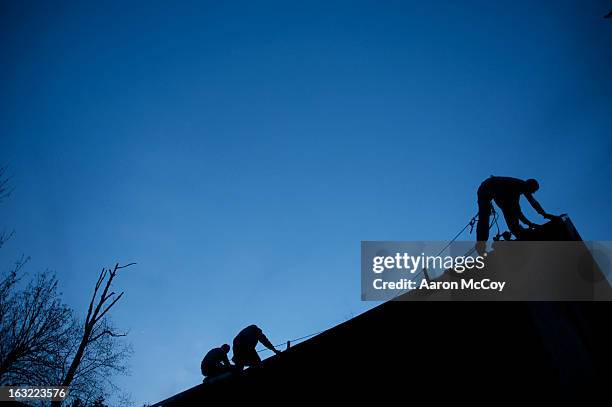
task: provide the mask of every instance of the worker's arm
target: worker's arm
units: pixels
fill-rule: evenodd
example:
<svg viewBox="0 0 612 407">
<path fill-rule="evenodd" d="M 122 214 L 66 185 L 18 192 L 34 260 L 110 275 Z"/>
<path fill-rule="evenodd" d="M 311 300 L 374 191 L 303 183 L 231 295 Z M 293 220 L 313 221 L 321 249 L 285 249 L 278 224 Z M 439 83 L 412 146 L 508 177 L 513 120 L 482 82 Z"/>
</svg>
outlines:
<svg viewBox="0 0 612 407">
<path fill-rule="evenodd" d="M 525 193 L 524 195 L 533 208 L 535 209 L 537 213 L 544 217 L 544 218 L 551 219 L 553 218 L 553 215 L 548 214 L 534 197 L 533 194 L 529 193 Z"/>
<path fill-rule="evenodd" d="M 224 354 L 222 361 L 222 364 L 226 367 L 230 367 L 233 365 L 231 365 L 229 360 L 227 354 Z"/>
<path fill-rule="evenodd" d="M 267 348 L 272 351 L 276 354 L 278 354 L 280 353 L 263 333 L 264 332 L 262 332 L 259 337 L 259 341 Z"/>
</svg>

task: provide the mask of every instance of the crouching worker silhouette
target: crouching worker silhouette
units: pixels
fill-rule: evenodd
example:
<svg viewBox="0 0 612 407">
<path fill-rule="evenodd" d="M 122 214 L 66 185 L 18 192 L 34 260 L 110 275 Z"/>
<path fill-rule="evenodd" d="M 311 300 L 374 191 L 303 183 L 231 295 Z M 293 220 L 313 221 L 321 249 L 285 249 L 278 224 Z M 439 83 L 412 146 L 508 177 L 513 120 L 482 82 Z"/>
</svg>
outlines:
<svg viewBox="0 0 612 407">
<path fill-rule="evenodd" d="M 538 226 L 526 218 L 522 212 L 520 206 L 520 196 L 524 195 L 533 208 L 541 215 L 545 218 L 552 219 L 556 217 L 547 213 L 536 200 L 533 195 L 539 188 L 539 184 L 535 179 L 521 180 L 516 178 L 491 176 L 481 183 L 477 193 L 478 199 L 478 207 L 477 242 L 487 242 L 489 235 L 489 221 L 492 210 L 492 201 L 494 201 L 501 210 L 504 216 L 507 225 L 510 231 L 516 238 L 521 239 L 525 233 L 526 229 L 520 226 L 519 221 L 531 228 Z"/>
<path fill-rule="evenodd" d="M 230 346 L 224 343 L 221 347 L 212 349 L 206 354 L 201 363 L 201 371 L 205 378 L 211 378 L 216 377 L 225 373 L 231 372 L 236 368 L 230 364 L 227 354 L 230 352 Z"/>
<path fill-rule="evenodd" d="M 250 325 L 239 332 L 233 341 L 233 356 L 232 360 L 235 365 L 237 370 L 241 371 L 246 366 L 254 366 L 260 364 L 261 360 L 256 350 L 257 343 L 261 343 L 276 354 L 281 353 L 273 345 L 263 333 L 261 329 L 255 325 Z"/>
</svg>

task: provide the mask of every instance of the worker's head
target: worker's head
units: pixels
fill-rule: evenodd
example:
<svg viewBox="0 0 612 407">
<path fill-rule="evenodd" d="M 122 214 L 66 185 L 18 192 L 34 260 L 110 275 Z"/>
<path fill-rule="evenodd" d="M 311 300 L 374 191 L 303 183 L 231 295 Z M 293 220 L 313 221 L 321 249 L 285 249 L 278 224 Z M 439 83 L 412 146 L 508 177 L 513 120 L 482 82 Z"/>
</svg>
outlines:
<svg viewBox="0 0 612 407">
<path fill-rule="evenodd" d="M 534 179 L 528 179 L 527 181 L 526 179 L 527 191 L 527 192 L 531 193 L 535 193 L 539 188 L 539 183 Z"/>
<path fill-rule="evenodd" d="M 221 348 L 225 353 L 229 353 L 230 349 L 230 346 L 227 344 L 223 344 L 221 347 Z"/>
</svg>

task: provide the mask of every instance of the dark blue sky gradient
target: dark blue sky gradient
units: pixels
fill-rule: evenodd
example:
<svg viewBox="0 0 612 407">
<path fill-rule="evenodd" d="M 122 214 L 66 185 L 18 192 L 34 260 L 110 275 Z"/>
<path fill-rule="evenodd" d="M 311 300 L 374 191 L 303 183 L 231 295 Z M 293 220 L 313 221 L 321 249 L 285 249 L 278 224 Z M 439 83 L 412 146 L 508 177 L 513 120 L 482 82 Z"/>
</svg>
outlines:
<svg viewBox="0 0 612 407">
<path fill-rule="evenodd" d="M 451 238 L 476 211 L 475 189 L 490 174 L 538 178 L 542 186 L 536 197 L 550 213 L 568 212 L 586 240 L 610 240 L 612 76 L 612 21 L 601 18 L 612 8 L 610 1 L 500 2 L 302 2 L 148 2 L 3 3 L 0 7 L 0 162 L 8 163 L 16 189 L 12 198 L 1 205 L 2 227 L 16 229 L 17 235 L 0 255 L 5 268 L 22 252 L 32 256 L 29 272 L 50 268 L 58 272 L 66 302 L 83 312 L 99 269 L 117 262 L 139 262 L 116 281 L 127 292 L 113 314 L 117 326 L 129 329 L 135 352 L 131 362 L 133 375 L 120 381 L 138 403 L 154 402 L 200 382 L 199 361 L 209 348 L 231 340 L 248 323 L 259 323 L 275 343 L 330 327 L 374 305 L 359 301 L 359 250 L 360 240 L 439 240 Z M 543 220 L 529 208 L 525 213 L 537 223 Z"/>
</svg>

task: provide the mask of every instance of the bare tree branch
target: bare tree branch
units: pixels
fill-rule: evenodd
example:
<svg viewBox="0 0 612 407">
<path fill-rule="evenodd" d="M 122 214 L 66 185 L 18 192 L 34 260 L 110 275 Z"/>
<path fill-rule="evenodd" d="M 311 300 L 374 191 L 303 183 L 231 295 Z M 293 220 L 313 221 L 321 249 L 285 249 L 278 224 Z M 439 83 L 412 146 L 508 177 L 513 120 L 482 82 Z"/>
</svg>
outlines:
<svg viewBox="0 0 612 407">
<path fill-rule="evenodd" d="M 127 336 L 127 333 L 122 333 L 122 334 L 111 332 L 113 331 L 108 330 L 104 330 L 104 331 L 97 335 L 90 338 L 89 343 L 94 342 L 100 338 L 105 335 L 108 335 L 112 337 L 123 337 Z"/>
<path fill-rule="evenodd" d="M 116 269 L 121 269 L 129 267 L 133 265 L 134 265 L 138 264 L 136 262 L 132 262 L 122 266 L 119 266 L 119 265 L 117 262 Z"/>
<path fill-rule="evenodd" d="M 96 282 L 88 308 L 87 315 L 81 333 L 79 342 L 69 367 L 65 371 L 61 382 L 62 386 L 70 386 L 75 382 L 86 380 L 93 372 L 108 369 L 119 371 L 123 370 L 120 362 L 126 356 L 124 351 L 114 352 L 114 338 L 123 337 L 128 334 L 114 332 L 105 317 L 111 309 L 123 296 L 124 291 L 118 295 L 113 291 L 108 292 L 119 270 L 137 263 L 129 263 L 122 266 L 117 262 L 112 269 L 103 268 Z"/>
<path fill-rule="evenodd" d="M 7 166 L 4 166 L 0 167 L 0 204 L 4 199 L 8 198 L 11 194 L 13 192 L 14 188 L 10 186 L 9 181 L 10 181 L 10 177 L 6 175 L 7 170 Z"/>
<path fill-rule="evenodd" d="M 103 311 L 95 321 L 96 322 L 97 322 L 102 319 L 107 312 L 112 308 L 119 299 L 123 296 L 124 292 L 123 292 L 112 301 Z"/>
<path fill-rule="evenodd" d="M 117 393 L 117 387 L 112 380 L 115 374 L 126 374 L 128 370 L 125 362 L 131 353 L 131 347 L 120 339 L 128 334 L 115 330 L 109 318 L 110 311 L 123 296 L 124 292 L 117 293 L 111 288 L 118 271 L 137 263 L 117 264 L 112 268 L 102 268 L 97 278 L 84 321 L 78 321 L 71 309 L 62 303 L 55 275 L 48 271 L 37 274 L 24 284 L 22 270 L 29 259 L 23 256 L 6 272 L 0 274 L 0 385 L 70 385 L 70 402 L 78 401 L 80 405 L 101 405 L 111 393 Z M 6 167 L 0 167 L 0 203 L 10 195 L 9 180 L 6 176 Z M 0 232 L 0 249 L 15 233 Z"/>
</svg>

